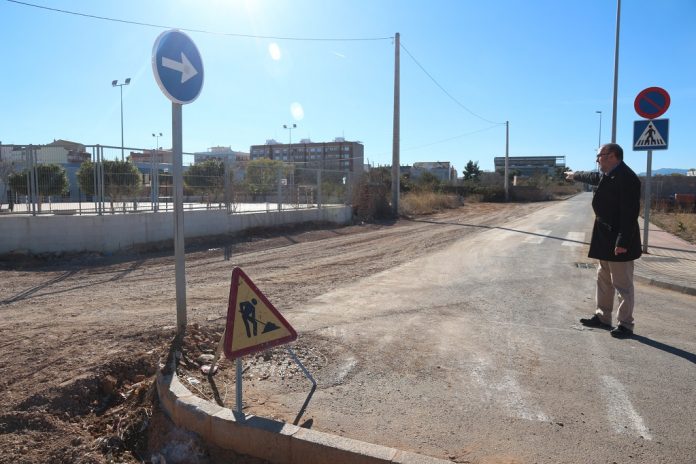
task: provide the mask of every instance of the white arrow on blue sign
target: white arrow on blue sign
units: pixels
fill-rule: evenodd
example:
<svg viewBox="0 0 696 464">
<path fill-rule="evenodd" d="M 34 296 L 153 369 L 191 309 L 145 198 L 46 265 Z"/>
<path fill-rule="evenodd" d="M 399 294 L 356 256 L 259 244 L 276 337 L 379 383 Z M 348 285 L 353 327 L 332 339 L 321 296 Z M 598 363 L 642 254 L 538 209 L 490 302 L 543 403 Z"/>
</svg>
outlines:
<svg viewBox="0 0 696 464">
<path fill-rule="evenodd" d="M 153 72 L 158 85 L 167 98 L 175 103 L 184 104 L 193 102 L 198 96 L 202 88 L 204 75 L 202 60 L 197 48 L 191 39 L 183 32 L 176 30 L 162 32 L 155 42 L 153 49 L 152 62 Z"/>
</svg>

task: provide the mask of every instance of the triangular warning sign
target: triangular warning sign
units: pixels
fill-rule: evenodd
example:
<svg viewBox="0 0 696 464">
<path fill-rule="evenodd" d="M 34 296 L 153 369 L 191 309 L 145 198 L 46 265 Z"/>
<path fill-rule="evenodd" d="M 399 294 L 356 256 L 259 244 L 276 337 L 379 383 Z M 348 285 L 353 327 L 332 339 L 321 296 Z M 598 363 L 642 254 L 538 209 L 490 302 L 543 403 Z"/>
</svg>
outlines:
<svg viewBox="0 0 696 464">
<path fill-rule="evenodd" d="M 668 144 L 666 142 L 655 126 L 652 121 L 649 121 L 647 125 L 643 131 L 641 135 L 634 145 L 635 147 L 654 148 L 664 147 Z"/>
<path fill-rule="evenodd" d="M 290 342 L 297 338 L 297 333 L 292 327 L 241 269 L 237 267 L 233 269 L 228 306 L 227 321 L 224 339 L 224 353 L 230 359 L 235 359 L 244 355 L 264 350 L 268 348 Z"/>
</svg>

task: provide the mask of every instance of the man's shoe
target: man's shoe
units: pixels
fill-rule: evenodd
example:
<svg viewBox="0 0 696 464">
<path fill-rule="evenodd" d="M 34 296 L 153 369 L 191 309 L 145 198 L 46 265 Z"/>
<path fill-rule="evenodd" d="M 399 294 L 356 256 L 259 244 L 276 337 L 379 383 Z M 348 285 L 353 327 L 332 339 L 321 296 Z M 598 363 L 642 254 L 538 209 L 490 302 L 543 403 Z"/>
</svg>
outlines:
<svg viewBox="0 0 696 464">
<path fill-rule="evenodd" d="M 607 324 L 601 321 L 597 315 L 595 315 L 590 318 L 581 318 L 580 321 L 581 324 L 587 327 L 593 327 L 607 329 L 611 329 L 611 325 Z"/>
<path fill-rule="evenodd" d="M 618 325 L 617 327 L 610 331 L 610 335 L 615 338 L 621 339 L 625 339 L 630 338 L 633 336 L 633 331 L 621 325 Z"/>
</svg>

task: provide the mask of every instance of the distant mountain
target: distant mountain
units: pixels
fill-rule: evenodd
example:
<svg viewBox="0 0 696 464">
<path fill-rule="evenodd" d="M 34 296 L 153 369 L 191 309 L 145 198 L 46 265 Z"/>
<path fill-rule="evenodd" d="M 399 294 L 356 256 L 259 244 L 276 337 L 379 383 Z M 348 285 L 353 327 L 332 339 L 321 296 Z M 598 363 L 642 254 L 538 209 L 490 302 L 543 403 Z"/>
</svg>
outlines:
<svg viewBox="0 0 696 464">
<path fill-rule="evenodd" d="M 660 168 L 662 169 L 652 170 L 651 172 L 652 176 L 659 176 L 657 175 L 667 176 L 673 174 L 677 174 L 686 175 L 689 169 L 666 168 Z M 646 176 L 646 172 L 641 172 L 643 173 L 637 174 L 640 176 Z"/>
</svg>

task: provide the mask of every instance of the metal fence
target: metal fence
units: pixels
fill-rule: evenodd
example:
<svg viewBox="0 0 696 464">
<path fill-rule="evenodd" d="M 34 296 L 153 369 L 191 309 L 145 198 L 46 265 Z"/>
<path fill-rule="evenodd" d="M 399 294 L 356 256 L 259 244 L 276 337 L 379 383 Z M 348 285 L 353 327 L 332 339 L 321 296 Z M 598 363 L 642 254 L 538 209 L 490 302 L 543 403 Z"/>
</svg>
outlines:
<svg viewBox="0 0 696 464">
<path fill-rule="evenodd" d="M 173 211 L 173 177 L 170 151 L 94 145 L 74 151 L 48 146 L 6 146 L 0 146 L 0 214 L 123 214 L 139 212 Z M 354 177 L 351 172 L 332 170 L 267 160 L 259 162 L 224 159 L 194 163 L 194 153 L 183 153 L 184 210 L 219 209 L 230 213 L 269 211 L 321 207 L 328 204 L 350 204 Z"/>
</svg>

